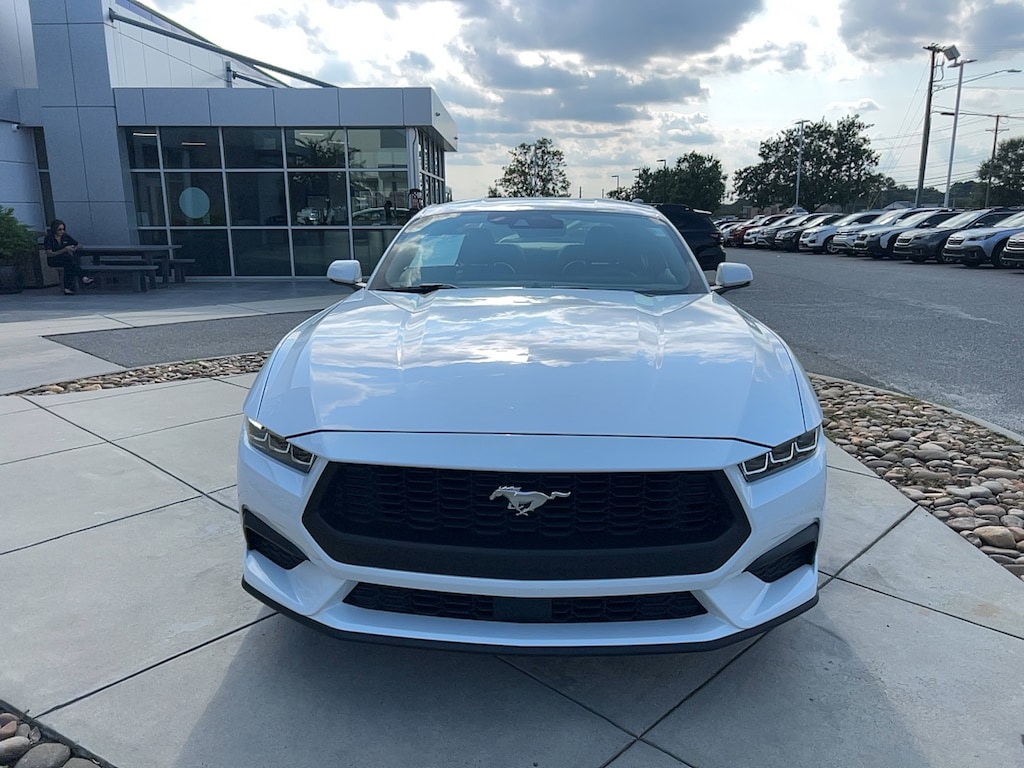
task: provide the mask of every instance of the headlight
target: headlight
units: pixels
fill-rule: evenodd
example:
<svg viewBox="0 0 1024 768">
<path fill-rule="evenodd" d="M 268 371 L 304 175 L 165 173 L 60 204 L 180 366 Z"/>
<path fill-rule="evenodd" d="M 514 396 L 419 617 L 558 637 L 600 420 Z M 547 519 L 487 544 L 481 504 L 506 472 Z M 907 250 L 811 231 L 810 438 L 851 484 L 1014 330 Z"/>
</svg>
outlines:
<svg viewBox="0 0 1024 768">
<path fill-rule="evenodd" d="M 816 449 L 819 441 L 820 428 L 816 427 L 793 439 L 780 444 L 760 455 L 744 462 L 739 466 L 746 480 L 751 481 L 757 480 L 789 467 L 810 457 Z"/>
<path fill-rule="evenodd" d="M 978 241 L 986 239 L 989 235 L 979 234 L 969 234 L 962 239 L 965 241 Z"/>
<path fill-rule="evenodd" d="M 292 444 L 286 439 L 272 432 L 259 423 L 252 419 L 246 418 L 246 432 L 248 444 L 255 449 L 297 470 L 305 473 L 309 472 L 315 459 L 313 454 Z"/>
</svg>

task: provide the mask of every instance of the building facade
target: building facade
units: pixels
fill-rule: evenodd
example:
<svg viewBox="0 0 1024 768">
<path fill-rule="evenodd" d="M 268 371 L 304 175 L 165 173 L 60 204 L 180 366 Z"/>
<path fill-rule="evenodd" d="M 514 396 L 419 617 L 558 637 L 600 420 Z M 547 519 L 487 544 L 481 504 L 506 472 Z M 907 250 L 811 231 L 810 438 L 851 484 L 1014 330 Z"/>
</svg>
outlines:
<svg viewBox="0 0 1024 768">
<path fill-rule="evenodd" d="M 322 276 L 333 259 L 356 258 L 369 271 L 407 218 L 413 195 L 426 204 L 447 200 L 444 153 L 458 149 L 454 121 L 432 88 L 338 88 L 220 48 L 134 0 L 0 0 L 0 205 L 14 208 L 20 220 L 40 232 L 53 217 L 65 220 L 71 233 L 83 243 L 178 244 L 177 256 L 197 260 L 190 276 Z M 306 80 L 310 87 L 288 87 L 281 78 Z"/>
</svg>

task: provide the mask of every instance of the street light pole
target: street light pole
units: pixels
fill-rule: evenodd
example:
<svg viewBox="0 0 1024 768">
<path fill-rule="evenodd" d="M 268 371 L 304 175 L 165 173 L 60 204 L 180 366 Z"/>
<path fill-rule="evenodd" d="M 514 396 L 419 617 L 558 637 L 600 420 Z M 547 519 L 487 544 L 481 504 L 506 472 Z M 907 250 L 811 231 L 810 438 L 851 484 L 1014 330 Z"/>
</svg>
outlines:
<svg viewBox="0 0 1024 768">
<path fill-rule="evenodd" d="M 802 168 L 802 154 L 804 143 L 804 125 L 808 120 L 803 119 L 796 121 L 799 125 L 799 140 L 797 164 L 796 174 L 795 197 L 794 208 L 799 208 L 801 174 Z"/>
<path fill-rule="evenodd" d="M 977 60 L 971 59 L 959 59 L 949 66 L 959 69 L 954 111 L 946 184 L 943 203 L 943 207 L 949 207 L 951 177 L 953 165 L 956 136 L 959 114 L 964 69 L 966 64 L 971 63 Z"/>
</svg>

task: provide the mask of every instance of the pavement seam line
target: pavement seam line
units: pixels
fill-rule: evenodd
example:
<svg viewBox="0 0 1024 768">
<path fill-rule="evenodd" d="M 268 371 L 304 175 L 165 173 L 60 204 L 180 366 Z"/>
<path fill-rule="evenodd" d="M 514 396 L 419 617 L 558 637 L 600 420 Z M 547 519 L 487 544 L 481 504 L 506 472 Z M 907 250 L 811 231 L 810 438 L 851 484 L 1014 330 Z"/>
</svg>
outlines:
<svg viewBox="0 0 1024 768">
<path fill-rule="evenodd" d="M 1024 641 L 1024 635 L 1015 635 L 1009 631 L 986 625 L 966 617 L 953 614 L 943 609 L 894 595 L 874 587 L 836 576 L 833 580 L 837 580 L 854 587 L 867 590 L 875 594 L 936 613 L 980 628 L 1001 634 L 1015 640 Z"/>
<path fill-rule="evenodd" d="M 237 633 L 248 629 L 260 623 L 278 615 L 275 611 L 266 616 L 260 617 L 192 647 L 176 653 L 93 690 L 75 697 L 32 716 L 37 719 L 48 716 L 102 692 L 169 663 Z"/>
</svg>

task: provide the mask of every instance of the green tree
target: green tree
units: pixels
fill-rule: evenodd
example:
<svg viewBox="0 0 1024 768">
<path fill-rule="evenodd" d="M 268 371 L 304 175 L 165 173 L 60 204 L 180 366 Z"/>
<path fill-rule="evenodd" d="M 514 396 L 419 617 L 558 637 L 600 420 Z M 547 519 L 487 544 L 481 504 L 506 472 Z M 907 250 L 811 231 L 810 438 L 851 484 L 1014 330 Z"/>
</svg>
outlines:
<svg viewBox="0 0 1024 768">
<path fill-rule="evenodd" d="M 989 192 L 989 204 L 1015 205 L 1024 203 L 1024 136 L 1005 140 L 999 143 L 995 157 L 981 164 L 978 174 L 982 180 L 988 180 L 991 185 Z"/>
<path fill-rule="evenodd" d="M 568 197 L 570 183 L 564 170 L 565 164 L 563 152 L 555 148 L 551 139 L 541 137 L 534 143 L 522 143 L 510 151 L 512 159 L 508 165 L 503 167 L 501 178 L 496 180 L 495 186 L 489 189 L 489 196 L 528 197 Z"/>
<path fill-rule="evenodd" d="M 714 211 L 719 207 L 725 194 L 727 177 L 722 171 L 721 162 L 712 155 L 691 152 L 677 158 L 674 165 L 654 170 L 646 166 L 639 169 L 637 179 L 631 187 L 614 190 L 607 196 L 620 199 L 640 198 L 647 202 L 670 203 L 681 203 L 696 208 Z"/>
<path fill-rule="evenodd" d="M 790 204 L 796 199 L 797 156 L 801 154 L 800 204 L 812 212 L 825 203 L 840 205 L 870 201 L 885 186 L 887 179 L 872 171 L 878 164 L 879 154 L 871 149 L 870 140 L 864 133 L 870 126 L 855 115 L 838 120 L 834 126 L 824 119 L 804 124 L 802 154 L 800 132 L 795 126 L 761 143 L 759 151 L 760 163 L 737 170 L 734 177 L 734 194 L 752 199 L 759 207 L 773 203 Z"/>
</svg>

